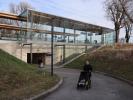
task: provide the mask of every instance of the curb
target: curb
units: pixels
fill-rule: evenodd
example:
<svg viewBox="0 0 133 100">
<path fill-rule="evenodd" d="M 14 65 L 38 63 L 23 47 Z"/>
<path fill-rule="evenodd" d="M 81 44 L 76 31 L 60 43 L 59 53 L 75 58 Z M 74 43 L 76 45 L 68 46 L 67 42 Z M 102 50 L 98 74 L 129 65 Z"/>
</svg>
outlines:
<svg viewBox="0 0 133 100">
<path fill-rule="evenodd" d="M 121 77 L 116 76 L 111 74 L 105 73 L 106 72 L 95 71 L 95 73 L 103 74 L 103 75 L 112 77 L 113 78 L 117 79 L 124 82 L 129 84 L 129 85 L 133 86 L 133 81 L 128 80 Z"/>
<path fill-rule="evenodd" d="M 58 89 L 62 84 L 63 82 L 63 78 L 60 77 L 60 81 L 54 86 L 46 91 L 32 97 L 26 100 L 43 100 L 41 99 L 47 96 L 51 93 Z"/>
</svg>

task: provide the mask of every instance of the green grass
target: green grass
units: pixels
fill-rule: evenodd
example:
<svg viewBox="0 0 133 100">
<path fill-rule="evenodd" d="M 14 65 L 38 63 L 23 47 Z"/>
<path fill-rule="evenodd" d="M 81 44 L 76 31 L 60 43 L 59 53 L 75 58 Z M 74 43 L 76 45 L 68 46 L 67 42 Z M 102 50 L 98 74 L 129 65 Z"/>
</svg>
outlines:
<svg viewBox="0 0 133 100">
<path fill-rule="evenodd" d="M 59 79 L 55 74 L 52 78 L 48 72 L 45 72 L 45 75 L 44 75 L 39 72 L 37 67 L 35 66 L 30 65 L 12 56 L 7 53 L 3 52 L 5 51 L 0 50 L 0 100 L 2 99 L 7 100 L 12 100 L 16 98 L 18 100 L 20 99 L 21 100 L 24 98 L 27 98 L 34 95 L 43 92 L 41 91 L 45 91 L 55 85 L 59 80 Z"/>
<path fill-rule="evenodd" d="M 82 56 L 74 61 L 65 66 L 65 67 L 70 68 L 83 69 L 83 67 L 85 60 L 89 60 L 93 67 L 94 71 L 99 71 L 104 72 L 118 76 L 129 80 L 133 81 L 133 50 L 129 50 L 115 49 L 108 49 L 104 47 L 104 48 L 95 52 L 91 54 L 87 54 Z"/>
<path fill-rule="evenodd" d="M 65 58 L 65 62 L 66 62 L 74 58 L 79 55 L 80 55 L 80 53 L 76 53 L 74 54 L 73 54 Z"/>
</svg>

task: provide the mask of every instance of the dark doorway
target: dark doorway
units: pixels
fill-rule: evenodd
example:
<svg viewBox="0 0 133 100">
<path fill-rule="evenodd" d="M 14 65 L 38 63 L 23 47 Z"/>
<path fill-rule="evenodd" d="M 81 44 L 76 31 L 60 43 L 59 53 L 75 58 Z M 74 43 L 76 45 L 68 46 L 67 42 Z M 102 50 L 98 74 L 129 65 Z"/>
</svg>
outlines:
<svg viewBox="0 0 133 100">
<path fill-rule="evenodd" d="M 42 59 L 42 60 L 45 66 L 46 54 L 47 53 L 32 53 L 32 59 L 32 64 L 38 64 L 38 59 Z M 30 59 L 31 59 L 30 55 L 31 55 L 30 53 L 27 53 L 27 63 L 30 63 Z"/>
</svg>

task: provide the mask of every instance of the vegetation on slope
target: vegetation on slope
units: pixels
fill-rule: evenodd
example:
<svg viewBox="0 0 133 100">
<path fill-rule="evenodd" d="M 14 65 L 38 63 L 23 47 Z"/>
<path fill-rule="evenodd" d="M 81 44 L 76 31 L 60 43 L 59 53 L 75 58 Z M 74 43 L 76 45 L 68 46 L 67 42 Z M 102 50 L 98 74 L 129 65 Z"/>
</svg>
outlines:
<svg viewBox="0 0 133 100">
<path fill-rule="evenodd" d="M 59 79 L 55 74 L 52 78 L 48 72 L 44 73 L 46 74 L 44 75 L 38 71 L 37 67 L 30 65 L 12 56 L 7 53 L 3 52 L 5 51 L 0 50 L 0 99 L 11 100 L 9 99 L 13 100 L 18 99 L 16 100 L 27 98 L 34 95 L 46 90 L 56 84 L 59 80 Z"/>
<path fill-rule="evenodd" d="M 128 45 L 120 46 L 122 45 L 117 45 L 115 46 L 111 46 L 102 48 L 93 53 L 84 55 L 72 62 L 65 66 L 66 67 L 71 68 L 82 69 L 83 67 L 83 63 L 84 65 L 85 60 L 89 60 L 93 66 L 93 68 L 95 71 L 99 71 L 109 73 L 117 76 L 122 77 L 129 80 L 133 81 L 133 47 L 132 45 Z M 131 47 L 130 48 L 130 49 L 127 48 Z"/>
</svg>

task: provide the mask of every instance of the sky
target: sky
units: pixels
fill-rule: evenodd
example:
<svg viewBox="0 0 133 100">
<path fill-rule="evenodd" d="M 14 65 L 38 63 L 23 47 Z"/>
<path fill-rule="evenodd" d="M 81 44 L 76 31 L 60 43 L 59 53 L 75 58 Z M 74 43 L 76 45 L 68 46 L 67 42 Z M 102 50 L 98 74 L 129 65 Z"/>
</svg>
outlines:
<svg viewBox="0 0 133 100">
<path fill-rule="evenodd" d="M 43 12 L 60 16 L 77 20 L 85 22 L 102 26 L 114 29 L 114 26 L 112 22 L 108 19 L 107 20 L 106 14 L 104 8 L 104 4 L 103 4 L 105 0 L 0 0 L 0 11 L 8 11 L 9 9 L 9 4 L 12 3 L 18 4 L 21 1 L 25 1 L 29 3 L 31 5 L 38 11 L 39 11 Z M 124 34 L 121 34 L 120 37 L 124 37 Z"/>
</svg>

